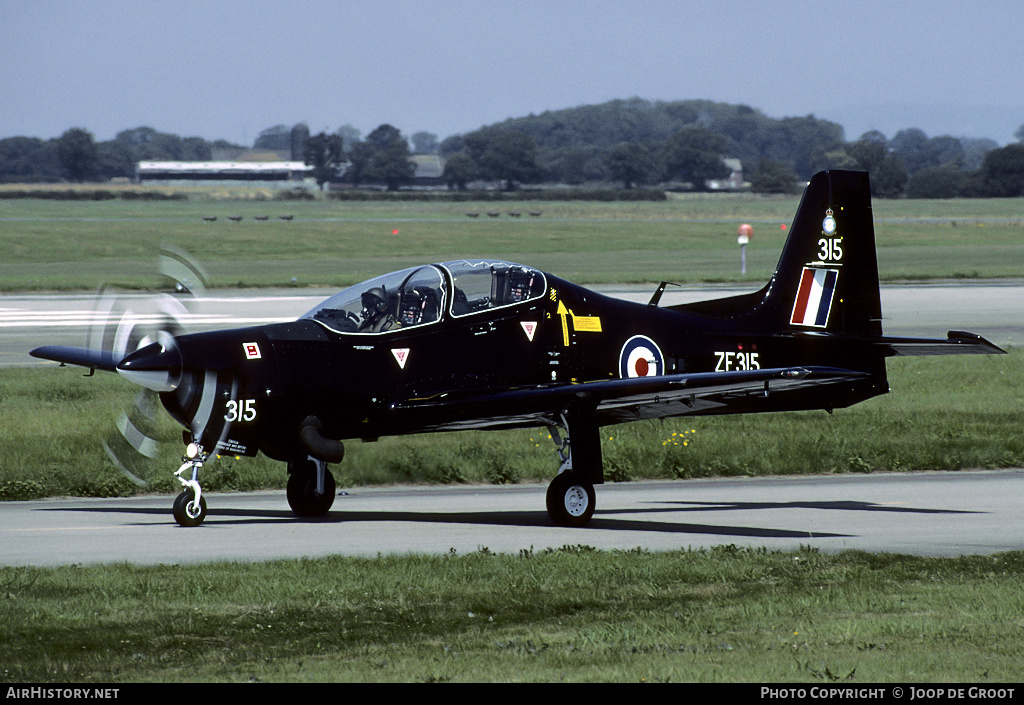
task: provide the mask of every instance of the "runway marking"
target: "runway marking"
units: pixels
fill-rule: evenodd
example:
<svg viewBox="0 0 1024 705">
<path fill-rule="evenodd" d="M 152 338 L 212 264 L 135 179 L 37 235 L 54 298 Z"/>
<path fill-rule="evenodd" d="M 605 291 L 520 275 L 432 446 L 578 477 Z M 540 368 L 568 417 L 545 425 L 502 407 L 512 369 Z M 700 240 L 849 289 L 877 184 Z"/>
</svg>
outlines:
<svg viewBox="0 0 1024 705">
<path fill-rule="evenodd" d="M 110 319 L 104 314 L 92 312 L 70 313 L 38 313 L 19 310 L 13 313 L 0 310 L 0 328 L 34 327 L 47 328 L 87 327 L 106 324 Z M 294 321 L 295 317 L 265 317 L 249 316 L 241 317 L 222 314 L 180 316 L 180 322 L 187 325 L 255 325 L 271 323 L 280 323 Z M 166 316 L 159 314 L 143 314 L 135 316 L 139 323 L 148 324 L 156 324 L 165 320 Z"/>
<path fill-rule="evenodd" d="M 28 528 L 0 529 L 0 533 L 33 532 L 41 532 L 62 531 L 60 532 L 75 531 L 108 530 L 123 529 L 124 525 L 111 525 L 109 526 L 97 526 L 93 527 L 89 526 L 75 527 L 48 527 Z"/>
</svg>

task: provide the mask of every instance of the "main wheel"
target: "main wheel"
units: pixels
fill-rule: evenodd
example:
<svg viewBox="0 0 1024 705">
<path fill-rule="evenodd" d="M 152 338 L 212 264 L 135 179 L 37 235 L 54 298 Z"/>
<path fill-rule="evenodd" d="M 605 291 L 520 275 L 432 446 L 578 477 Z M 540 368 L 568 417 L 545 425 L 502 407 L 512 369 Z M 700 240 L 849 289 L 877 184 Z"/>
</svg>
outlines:
<svg viewBox="0 0 1024 705">
<path fill-rule="evenodd" d="M 594 488 L 591 483 L 577 479 L 574 473 L 566 472 L 557 476 L 549 485 L 546 496 L 547 509 L 550 517 L 556 525 L 567 527 L 581 527 L 589 523 L 596 506 L 596 498 Z"/>
<path fill-rule="evenodd" d="M 177 496 L 173 504 L 173 515 L 177 523 L 184 527 L 194 527 L 200 525 L 206 517 L 207 510 L 205 497 L 201 496 L 198 503 L 195 502 L 195 492 L 191 489 L 186 489 Z"/>
<path fill-rule="evenodd" d="M 317 493 L 317 487 L 316 464 L 310 460 L 299 463 L 290 464 L 291 473 L 288 480 L 286 493 L 289 505 L 294 513 L 300 517 L 319 517 L 324 515 L 331 509 L 336 493 L 336 484 L 333 476 L 329 469 L 325 469 L 324 480 L 324 491 L 321 495 Z"/>
</svg>

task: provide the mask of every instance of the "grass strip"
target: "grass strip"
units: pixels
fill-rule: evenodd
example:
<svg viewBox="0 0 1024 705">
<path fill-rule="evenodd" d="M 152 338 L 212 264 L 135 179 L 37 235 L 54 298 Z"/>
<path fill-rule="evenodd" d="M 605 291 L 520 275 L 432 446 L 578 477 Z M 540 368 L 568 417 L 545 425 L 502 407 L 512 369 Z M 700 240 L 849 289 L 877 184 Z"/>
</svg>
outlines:
<svg viewBox="0 0 1024 705">
<path fill-rule="evenodd" d="M 487 218 L 488 204 L 403 203 L 322 201 L 286 203 L 255 200 L 164 202 L 0 200 L 0 252 L 0 290 L 96 290 L 102 283 L 129 288 L 153 288 L 166 284 L 154 271 L 160 245 L 171 244 L 192 253 L 207 268 L 215 287 L 323 286 L 342 287 L 409 265 L 478 255 L 524 262 L 578 283 L 673 282 L 765 282 L 775 267 L 798 203 L 797 199 L 747 196 L 683 199 L 657 203 L 538 202 L 522 206 L 519 218 L 500 210 L 496 218 Z M 1012 208 L 1013 198 L 972 201 L 879 201 L 874 208 L 882 280 L 1019 277 L 1024 256 L 1024 219 Z M 753 223 L 755 236 L 747 248 L 747 274 L 740 275 L 736 231 L 741 222 Z"/>
<path fill-rule="evenodd" d="M 596 550 L 582 545 L 496 556 L 485 548 L 468 555 L 331 558 L 252 564 L 138 567 L 128 566 L 5 569 L 0 576 L 0 658 L 4 681 L 57 683 L 346 681 L 803 682 L 1019 682 L 1024 672 L 1024 553 L 939 559 L 853 552 L 825 556 L 813 550 L 771 552 L 726 546 L 709 550 L 659 553 Z"/>
</svg>

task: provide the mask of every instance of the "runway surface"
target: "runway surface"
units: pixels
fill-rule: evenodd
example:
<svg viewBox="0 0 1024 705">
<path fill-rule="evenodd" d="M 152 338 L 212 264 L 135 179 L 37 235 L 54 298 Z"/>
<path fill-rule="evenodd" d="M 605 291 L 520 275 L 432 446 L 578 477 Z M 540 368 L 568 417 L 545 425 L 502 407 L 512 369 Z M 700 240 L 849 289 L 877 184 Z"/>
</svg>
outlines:
<svg viewBox="0 0 1024 705">
<path fill-rule="evenodd" d="M 882 286 L 883 331 L 889 335 L 944 337 L 948 330 L 966 330 L 983 335 L 998 345 L 1024 346 L 1024 281 L 1014 280 L 977 282 Z M 104 322 L 104 316 L 97 312 L 98 297 L 90 294 L 41 295 L 37 294 L 15 295 L 0 295 L 0 367 L 46 364 L 29 357 L 28 351 L 43 344 L 86 346 L 91 331 Z M 221 291 L 194 302 L 189 313 L 180 317 L 188 332 L 246 326 L 294 320 L 334 292 L 326 290 Z M 669 305 L 750 292 L 754 287 L 739 289 L 732 287 L 669 287 L 663 296 L 662 305 Z M 596 286 L 595 290 L 629 300 L 647 303 L 654 287 L 642 285 Z M 152 296 L 129 296 L 124 300 L 139 313 L 156 307 Z"/>
<path fill-rule="evenodd" d="M 1009 471 L 629 483 L 599 487 L 596 517 L 586 529 L 562 529 L 551 526 L 544 507 L 544 486 L 354 489 L 337 498 L 331 514 L 320 520 L 294 519 L 282 492 L 209 495 L 209 518 L 196 530 L 177 527 L 170 515 L 171 496 L 101 499 L 61 499 L 0 504 L 0 565 L 53 565 L 128 561 L 135 563 L 187 563 L 220 560 L 249 561 L 337 554 L 374 556 L 380 553 L 475 551 L 483 547 L 500 553 L 581 544 L 602 548 L 665 550 L 728 544 L 788 550 L 805 545 L 828 551 L 851 549 L 932 555 L 997 552 L 1024 548 L 1024 510 L 1020 501 L 1024 470 Z M 1024 346 L 1024 281 L 882 287 L 886 334 L 943 337 L 948 329 L 974 331 L 1002 346 Z M 28 351 L 41 344 L 85 345 L 96 320 L 96 297 L 87 295 L 0 295 L 0 367 L 48 364 L 29 358 Z M 198 301 L 184 322 L 191 331 L 293 320 L 332 292 L 326 291 L 221 293 Z M 668 289 L 663 305 L 750 291 L 719 287 Z M 646 303 L 651 286 L 600 287 L 605 293 Z"/>
<path fill-rule="evenodd" d="M 4 503 L 0 509 L 0 566 L 38 566 L 121 562 L 186 564 L 221 560 L 245 562 L 330 555 L 375 556 L 382 554 L 474 552 L 485 548 L 498 554 L 580 545 L 603 549 L 645 549 L 655 551 L 730 545 L 786 550 L 807 546 L 829 552 L 851 549 L 937 556 L 992 553 L 1024 549 L 1024 505 L 1020 500 L 1024 470 L 641 482 L 599 486 L 595 517 L 586 529 L 552 527 L 544 508 L 544 485 L 409 488 L 356 488 L 337 498 L 330 514 L 318 520 L 293 518 L 282 492 L 211 494 L 207 520 L 197 528 L 181 528 L 172 521 L 169 496 L 103 499 L 64 499 Z"/>
</svg>

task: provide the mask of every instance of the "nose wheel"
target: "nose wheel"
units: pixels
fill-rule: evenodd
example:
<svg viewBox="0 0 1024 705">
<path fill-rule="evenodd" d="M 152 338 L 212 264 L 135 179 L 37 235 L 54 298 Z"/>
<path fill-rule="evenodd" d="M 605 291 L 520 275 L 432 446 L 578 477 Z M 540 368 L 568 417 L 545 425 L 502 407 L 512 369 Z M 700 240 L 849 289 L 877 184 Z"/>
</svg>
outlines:
<svg viewBox="0 0 1024 705">
<path fill-rule="evenodd" d="M 184 527 L 195 527 L 202 523 L 206 516 L 207 510 L 205 497 L 200 496 L 197 502 L 195 492 L 188 488 L 177 496 L 173 505 L 173 515 L 178 524 Z"/>
</svg>

